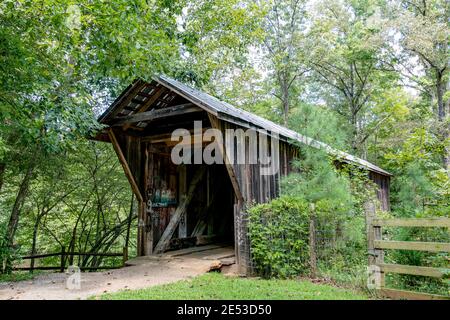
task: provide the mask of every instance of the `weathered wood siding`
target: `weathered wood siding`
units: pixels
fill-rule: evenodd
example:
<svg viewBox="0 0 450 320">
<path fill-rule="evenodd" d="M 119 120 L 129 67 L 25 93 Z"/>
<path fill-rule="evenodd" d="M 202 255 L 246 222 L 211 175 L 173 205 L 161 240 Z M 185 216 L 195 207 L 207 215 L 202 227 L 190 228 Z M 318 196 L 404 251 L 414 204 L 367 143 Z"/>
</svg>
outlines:
<svg viewBox="0 0 450 320">
<path fill-rule="evenodd" d="M 390 211 L 389 189 L 390 187 L 390 177 L 379 174 L 374 172 L 370 172 L 369 174 L 369 178 L 374 182 L 375 182 L 378 187 L 376 191 L 378 200 L 379 200 L 381 208 L 380 209 L 384 211 Z"/>
</svg>

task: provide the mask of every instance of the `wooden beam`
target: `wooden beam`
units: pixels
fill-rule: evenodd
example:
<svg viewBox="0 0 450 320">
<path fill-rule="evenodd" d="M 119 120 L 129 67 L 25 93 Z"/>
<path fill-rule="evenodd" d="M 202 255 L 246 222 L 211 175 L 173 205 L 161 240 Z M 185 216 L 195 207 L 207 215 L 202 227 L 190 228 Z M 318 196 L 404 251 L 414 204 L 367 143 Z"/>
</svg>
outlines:
<svg viewBox="0 0 450 320">
<path fill-rule="evenodd" d="M 149 135 L 141 138 L 143 142 L 148 142 L 152 144 L 161 143 L 166 143 L 169 141 L 171 141 L 172 133 L 163 133 L 161 134 Z M 190 130 L 185 129 L 189 132 L 188 136 L 193 136 L 195 132 L 194 128 Z M 203 129 L 202 127 L 202 135 L 208 129 L 210 129 L 208 127 L 204 127 Z M 175 140 L 175 144 L 177 143 Z"/>
<path fill-rule="evenodd" d="M 409 250 L 422 251 L 435 252 L 450 252 L 450 243 L 434 242 L 426 242 L 404 241 L 396 241 L 374 240 L 374 247 L 380 249 L 386 249 Z"/>
<path fill-rule="evenodd" d="M 402 219 L 396 218 L 394 219 L 374 219 L 372 223 L 375 226 L 400 227 L 437 227 L 450 228 L 450 218 L 410 218 Z"/>
<path fill-rule="evenodd" d="M 450 296 L 437 295 L 418 292 L 407 291 L 403 290 L 391 289 L 384 288 L 379 291 L 382 295 L 391 299 L 398 300 L 449 300 Z"/>
<path fill-rule="evenodd" d="M 377 264 L 384 273 L 389 273 L 406 274 L 411 275 L 424 276 L 438 278 L 442 278 L 445 274 L 450 273 L 450 269 L 442 268 L 425 267 L 417 266 L 404 265 L 392 264 Z"/>
<path fill-rule="evenodd" d="M 162 96 L 165 92 L 169 91 L 168 89 L 163 86 L 161 86 L 156 92 L 152 94 L 152 95 L 148 100 L 144 102 L 140 108 L 135 112 L 137 113 L 143 112 L 145 111 Z"/>
<path fill-rule="evenodd" d="M 168 89 L 164 87 L 160 87 L 157 91 L 153 93 L 153 94 L 149 99 L 142 103 L 142 104 L 136 111 L 136 113 L 140 113 L 145 111 L 159 99 L 161 95 L 168 91 Z M 131 126 L 131 123 L 125 123 L 123 129 L 126 130 Z"/>
<path fill-rule="evenodd" d="M 139 202 L 143 202 L 143 198 L 138 186 L 131 171 L 124 155 L 113 131 L 112 128 L 109 128 L 108 133 L 111 142 L 122 166 L 124 170 L 126 176 Z"/>
<path fill-rule="evenodd" d="M 187 189 L 187 170 L 186 165 L 179 165 L 178 168 L 178 191 L 179 199 L 183 199 L 186 195 Z M 185 211 L 181 216 L 181 217 L 178 229 L 178 236 L 179 238 L 183 238 L 187 237 L 187 212 Z"/>
<path fill-rule="evenodd" d="M 138 80 L 114 105 L 110 114 L 107 115 L 108 122 L 109 124 L 110 119 L 114 119 L 115 116 L 121 112 L 142 89 L 146 86 L 147 86 L 147 83 L 141 80 Z"/>
<path fill-rule="evenodd" d="M 164 252 L 168 246 L 171 238 L 174 232 L 180 221 L 182 214 L 187 210 L 188 206 L 194 195 L 196 188 L 199 184 L 203 177 L 206 170 L 203 165 L 196 173 L 193 178 L 191 182 L 187 193 L 185 197 L 181 201 L 179 205 L 172 216 L 170 221 L 154 249 L 154 253 L 158 254 Z"/>
<path fill-rule="evenodd" d="M 113 124 L 113 126 L 130 125 L 134 123 L 146 121 L 151 121 L 157 119 L 174 116 L 203 111 L 201 108 L 195 106 L 191 103 L 185 103 L 187 104 L 182 104 L 171 107 L 168 107 L 134 114 L 117 119 Z"/>
</svg>

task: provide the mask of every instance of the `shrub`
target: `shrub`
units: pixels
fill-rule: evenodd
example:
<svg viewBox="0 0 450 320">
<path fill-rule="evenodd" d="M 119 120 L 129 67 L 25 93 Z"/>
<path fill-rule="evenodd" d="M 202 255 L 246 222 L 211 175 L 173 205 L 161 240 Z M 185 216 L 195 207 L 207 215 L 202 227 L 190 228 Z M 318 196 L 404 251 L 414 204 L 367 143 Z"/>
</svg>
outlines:
<svg viewBox="0 0 450 320">
<path fill-rule="evenodd" d="M 309 269 L 308 265 L 309 261 L 309 220 L 308 205 L 306 201 L 297 197 L 287 196 L 283 196 L 273 200 L 269 203 L 257 205 L 249 209 L 249 233 L 251 245 L 251 253 L 256 272 L 263 277 L 270 277 L 287 278 L 307 273 Z"/>
</svg>

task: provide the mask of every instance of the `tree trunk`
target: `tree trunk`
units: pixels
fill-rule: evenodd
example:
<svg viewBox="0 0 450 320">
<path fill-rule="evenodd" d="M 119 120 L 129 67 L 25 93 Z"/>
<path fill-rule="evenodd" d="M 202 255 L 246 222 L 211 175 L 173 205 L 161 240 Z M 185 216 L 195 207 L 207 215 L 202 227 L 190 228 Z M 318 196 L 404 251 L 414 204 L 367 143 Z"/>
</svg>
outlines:
<svg viewBox="0 0 450 320">
<path fill-rule="evenodd" d="M 289 89 L 287 88 L 287 84 L 284 84 L 283 89 L 283 102 L 282 100 L 283 106 L 284 124 L 287 128 L 288 124 L 288 119 L 290 106 L 289 105 Z"/>
<path fill-rule="evenodd" d="M 34 165 L 30 164 L 24 177 L 20 185 L 18 193 L 16 197 L 8 224 L 6 238 L 7 236 L 7 244 L 9 248 L 13 248 L 15 234 L 18 226 L 20 214 L 25 200 L 27 196 L 30 182 L 32 177 L 32 174 L 34 169 Z M 10 269 L 12 261 L 8 257 L 4 263 L 6 271 Z"/>
<path fill-rule="evenodd" d="M 449 138 L 450 134 L 450 130 L 446 122 L 449 110 L 447 110 L 449 107 L 450 101 L 444 101 L 444 95 L 449 83 L 444 83 L 443 79 L 443 75 L 440 71 L 436 71 L 436 86 L 437 110 L 437 115 L 438 125 L 440 129 L 439 135 L 441 136 L 441 141 L 445 143 Z M 450 177 L 450 148 L 446 145 L 443 152 L 442 158 L 443 166 L 447 171 L 447 175 Z"/>
<path fill-rule="evenodd" d="M 352 139 L 351 143 L 352 151 L 353 155 L 357 156 L 358 154 L 359 147 L 358 144 L 358 134 L 357 119 L 357 115 L 355 111 L 354 112 L 354 108 L 351 104 L 351 117 L 350 121 L 352 128 Z"/>
<path fill-rule="evenodd" d="M 438 121 L 440 122 L 444 121 L 446 115 L 445 104 L 444 100 L 445 86 L 443 82 L 442 75 L 443 74 L 438 71 L 437 70 L 436 85 L 437 102 L 438 106 L 437 113 Z"/>
<path fill-rule="evenodd" d="M 4 180 L 4 173 L 6 168 L 6 164 L 4 163 L 0 163 L 0 192 L 1 192 Z"/>
<path fill-rule="evenodd" d="M 24 177 L 20 185 L 18 193 L 15 200 L 9 221 L 8 225 L 7 234 L 7 238 L 9 247 L 13 247 L 14 238 L 17 228 L 21 211 L 25 200 L 27 196 L 34 168 L 34 164 L 30 164 Z"/>
<path fill-rule="evenodd" d="M 33 230 L 32 242 L 31 253 L 32 256 L 36 254 L 36 248 L 38 231 L 40 222 L 43 215 L 39 214 L 38 215 L 35 222 Z M 35 260 L 33 257 L 30 261 L 30 270 L 32 273 L 35 264 Z"/>
</svg>

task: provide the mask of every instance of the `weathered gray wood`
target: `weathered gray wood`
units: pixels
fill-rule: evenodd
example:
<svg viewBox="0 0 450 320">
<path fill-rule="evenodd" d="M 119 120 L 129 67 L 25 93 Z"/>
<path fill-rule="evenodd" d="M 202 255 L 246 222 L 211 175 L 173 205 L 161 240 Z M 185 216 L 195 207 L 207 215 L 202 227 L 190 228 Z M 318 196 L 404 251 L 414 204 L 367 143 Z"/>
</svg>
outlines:
<svg viewBox="0 0 450 320">
<path fill-rule="evenodd" d="M 166 249 L 174 232 L 180 221 L 182 214 L 186 211 L 188 206 L 190 202 L 193 197 L 195 190 L 197 186 L 203 177 L 205 172 L 205 167 L 202 166 L 196 173 L 192 180 L 190 184 L 189 189 L 185 197 L 181 201 L 179 205 L 171 218 L 169 223 L 163 233 L 159 241 L 155 247 L 154 252 L 158 254 L 164 252 Z"/>
<path fill-rule="evenodd" d="M 229 157 L 225 152 L 223 144 L 222 145 L 218 147 L 220 151 L 225 165 L 228 173 L 236 196 L 238 200 L 244 202 L 244 200 L 238 180 L 236 177 L 234 169 L 232 165 L 230 164 Z M 218 120 L 215 116 L 208 113 L 208 116 L 212 127 L 219 130 L 223 133 L 219 125 Z"/>
<path fill-rule="evenodd" d="M 384 288 L 379 291 L 381 295 L 396 300 L 406 299 L 409 300 L 449 300 L 450 296 L 447 296 L 431 294 L 415 292 L 402 290 Z"/>
<path fill-rule="evenodd" d="M 124 170 L 126 176 L 132 188 L 132 189 L 139 201 L 139 202 L 143 202 L 143 198 L 139 188 L 131 171 L 127 161 L 117 140 L 113 130 L 110 128 L 108 132 L 109 137 L 115 151 Z"/>
<path fill-rule="evenodd" d="M 450 272 L 450 269 L 440 268 L 427 267 L 417 266 L 404 265 L 392 264 L 380 264 L 378 265 L 384 273 L 389 273 L 405 274 L 414 275 L 441 278 L 447 273 Z"/>
<path fill-rule="evenodd" d="M 373 221 L 375 217 L 375 207 L 373 201 L 367 201 L 365 204 L 366 229 L 367 234 L 368 258 L 368 265 L 370 266 L 375 264 L 375 260 L 376 254 L 374 245 L 375 235 L 374 229 L 373 226 Z"/>
<path fill-rule="evenodd" d="M 149 107 L 159 99 L 164 93 L 168 91 L 168 89 L 162 86 L 160 86 L 158 90 L 151 95 L 151 97 L 143 103 L 141 107 L 136 111 L 138 113 L 146 111 Z"/>
<path fill-rule="evenodd" d="M 123 110 L 140 91 L 148 85 L 147 83 L 141 80 L 139 80 L 129 87 L 127 91 L 122 94 L 118 100 L 114 102 L 108 110 L 111 111 L 102 119 L 100 119 L 101 122 L 105 121 L 109 122 L 112 119 Z"/>
<path fill-rule="evenodd" d="M 178 189 L 179 199 L 181 199 L 186 196 L 187 186 L 186 187 L 187 178 L 186 165 L 182 165 L 178 167 L 179 180 L 178 178 Z M 181 216 L 180 222 L 178 228 L 178 236 L 179 238 L 183 238 L 187 237 L 187 211 L 185 211 Z"/>
<path fill-rule="evenodd" d="M 437 252 L 450 252 L 450 243 L 430 242 L 401 241 L 391 241 L 375 240 L 374 243 L 375 248 L 384 249 L 412 250 L 420 251 Z"/>
<path fill-rule="evenodd" d="M 131 124 L 139 122 L 148 121 L 169 117 L 174 116 L 203 111 L 201 108 L 195 106 L 191 103 L 188 103 L 175 106 L 138 113 L 131 115 L 119 118 L 114 122 L 113 126 L 120 126 L 126 124 Z"/>
<path fill-rule="evenodd" d="M 393 219 L 373 219 L 373 225 L 376 226 L 402 227 L 439 227 L 450 228 L 450 218 L 410 218 L 402 219 L 397 218 Z"/>
</svg>

